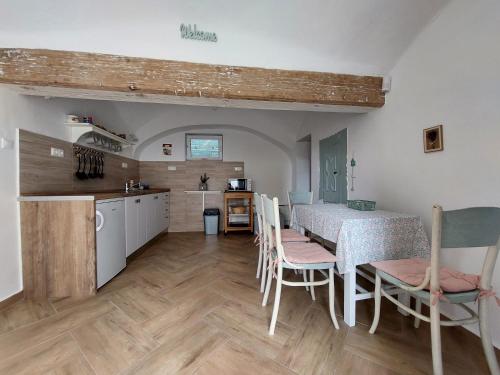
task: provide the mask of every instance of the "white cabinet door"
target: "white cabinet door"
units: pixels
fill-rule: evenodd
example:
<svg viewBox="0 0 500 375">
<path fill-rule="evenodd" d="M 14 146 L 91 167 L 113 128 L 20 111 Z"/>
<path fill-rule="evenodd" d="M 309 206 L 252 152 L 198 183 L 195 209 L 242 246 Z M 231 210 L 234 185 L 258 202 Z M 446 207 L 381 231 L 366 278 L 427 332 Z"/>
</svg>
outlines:
<svg viewBox="0 0 500 375">
<path fill-rule="evenodd" d="M 137 250 L 139 247 L 139 235 L 138 231 L 139 209 L 140 201 L 135 197 L 126 197 L 125 200 L 125 222 L 126 244 L 126 255 L 127 257 Z"/>
<path fill-rule="evenodd" d="M 149 241 L 147 227 L 148 229 L 149 203 L 148 205 L 150 195 L 145 195 L 138 198 L 139 202 L 138 225 L 138 247 L 141 247 Z"/>
<path fill-rule="evenodd" d="M 169 201 L 169 193 L 162 193 L 160 196 L 160 205 L 161 207 L 159 215 L 160 219 L 159 218 L 161 225 L 161 231 L 164 231 L 168 229 L 169 223 L 170 210 Z"/>
<path fill-rule="evenodd" d="M 128 256 L 144 245 L 159 234 L 168 228 L 169 222 L 169 193 L 162 193 L 160 194 L 152 194 L 125 198 L 125 218 L 126 240 L 126 255 Z"/>
<path fill-rule="evenodd" d="M 162 208 L 162 201 L 161 196 L 160 194 L 156 194 L 153 198 L 153 205 L 152 214 L 153 220 L 154 220 L 152 225 L 153 229 L 153 235 L 154 237 L 161 233 L 162 229 L 162 222 L 161 218 Z"/>
<path fill-rule="evenodd" d="M 114 201 L 101 201 L 96 203 L 96 215 L 100 218 L 96 228 L 96 261 L 97 287 L 100 287 L 110 280 L 126 266 L 126 244 L 124 202 L 122 198 Z"/>
<path fill-rule="evenodd" d="M 146 240 L 146 242 L 152 240 L 156 236 L 156 232 L 155 223 L 156 213 L 155 204 L 157 201 L 157 195 L 153 194 L 143 196 L 145 215 Z"/>
</svg>

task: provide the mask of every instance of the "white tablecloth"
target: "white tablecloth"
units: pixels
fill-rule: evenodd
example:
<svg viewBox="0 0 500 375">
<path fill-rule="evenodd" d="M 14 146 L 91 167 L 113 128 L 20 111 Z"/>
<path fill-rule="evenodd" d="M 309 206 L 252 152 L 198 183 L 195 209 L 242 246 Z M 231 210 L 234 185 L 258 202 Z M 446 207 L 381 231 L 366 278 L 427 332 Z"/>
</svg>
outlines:
<svg viewBox="0 0 500 375">
<path fill-rule="evenodd" d="M 302 227 L 323 238 L 336 244 L 337 265 L 340 273 L 351 272 L 355 270 L 356 265 L 365 264 L 376 261 L 417 257 L 428 258 L 430 253 L 430 246 L 420 218 L 416 216 L 379 210 L 373 211 L 359 211 L 347 208 L 345 204 L 314 204 L 312 205 L 295 205 L 292 212 L 291 223 L 292 227 L 298 230 Z"/>
</svg>

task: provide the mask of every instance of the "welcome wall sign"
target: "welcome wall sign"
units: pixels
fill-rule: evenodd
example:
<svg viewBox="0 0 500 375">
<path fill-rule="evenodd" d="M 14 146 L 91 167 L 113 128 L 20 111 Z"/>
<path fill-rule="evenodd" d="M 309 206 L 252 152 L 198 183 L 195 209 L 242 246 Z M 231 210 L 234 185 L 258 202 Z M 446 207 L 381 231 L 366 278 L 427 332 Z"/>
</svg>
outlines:
<svg viewBox="0 0 500 375">
<path fill-rule="evenodd" d="M 213 42 L 217 42 L 218 38 L 215 32 L 210 32 L 198 30 L 196 24 L 192 25 L 190 24 L 186 25 L 181 23 L 180 28 L 181 38 L 185 39 L 189 39 L 202 41 Z"/>
</svg>

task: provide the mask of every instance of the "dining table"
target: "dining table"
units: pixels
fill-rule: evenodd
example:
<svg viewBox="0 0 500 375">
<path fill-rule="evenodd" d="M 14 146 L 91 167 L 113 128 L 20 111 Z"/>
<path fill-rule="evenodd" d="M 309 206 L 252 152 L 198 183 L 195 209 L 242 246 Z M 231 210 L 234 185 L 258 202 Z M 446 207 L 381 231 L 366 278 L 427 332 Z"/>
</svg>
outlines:
<svg viewBox="0 0 500 375">
<path fill-rule="evenodd" d="M 304 234 L 306 230 L 322 239 L 336 244 L 335 252 L 338 274 L 344 279 L 344 320 L 348 326 L 354 326 L 356 322 L 356 302 L 362 300 L 373 298 L 374 293 L 369 291 L 357 284 L 356 280 L 357 274 L 373 282 L 369 274 L 359 266 L 378 261 L 413 258 L 428 258 L 430 254 L 430 245 L 420 217 L 415 215 L 392 212 L 382 210 L 362 211 L 348 208 L 346 204 L 328 203 L 317 203 L 319 204 L 293 205 L 290 223 L 291 227 Z M 399 293 L 400 298 L 408 298 L 407 293 Z"/>
</svg>

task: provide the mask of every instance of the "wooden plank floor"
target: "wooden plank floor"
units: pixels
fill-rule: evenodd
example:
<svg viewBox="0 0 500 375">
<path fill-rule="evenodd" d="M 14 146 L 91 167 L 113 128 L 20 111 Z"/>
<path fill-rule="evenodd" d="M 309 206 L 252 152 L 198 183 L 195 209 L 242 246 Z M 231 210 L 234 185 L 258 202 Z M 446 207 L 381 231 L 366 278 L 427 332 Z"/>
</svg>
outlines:
<svg viewBox="0 0 500 375">
<path fill-rule="evenodd" d="M 424 322 L 418 330 L 413 328 L 411 319 L 398 314 L 395 307 L 385 301 L 378 331 L 373 336 L 368 333 L 373 307 L 372 300 L 358 303 L 357 315 L 359 324 L 349 329 L 341 320 L 342 300 L 341 280 L 337 279 L 336 307 L 341 328 L 336 332 L 327 313 L 327 287 L 316 288 L 318 300 L 313 302 L 303 288 L 284 287 L 276 334 L 273 338 L 267 335 L 272 306 L 262 308 L 255 273 L 257 250 L 250 235 L 208 236 L 198 233 L 171 233 L 156 240 L 117 277 L 100 290 L 97 296 L 84 300 L 21 301 L 0 312 L 0 374 L 312 374 L 431 374 L 431 358 L 429 326 Z M 445 371 L 450 374 L 488 374 L 479 339 L 462 328 L 442 328 Z"/>
</svg>

